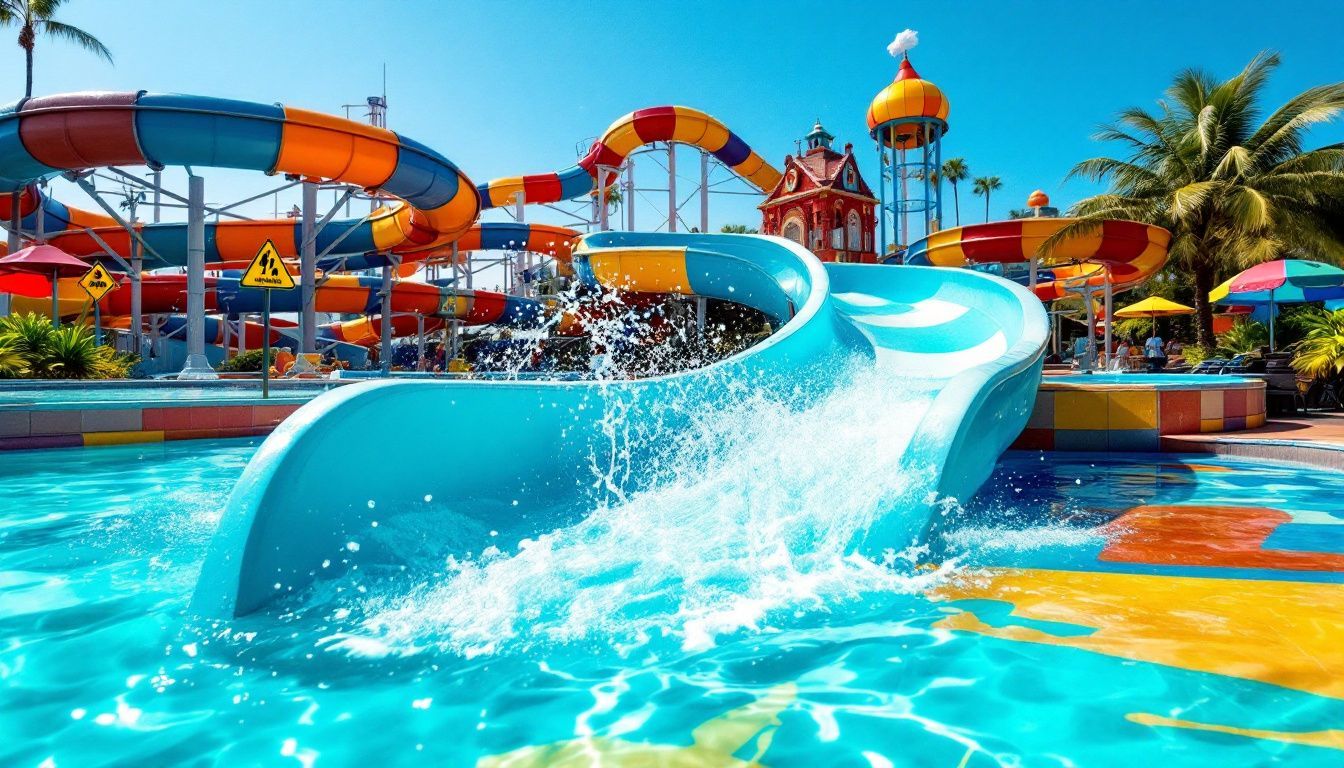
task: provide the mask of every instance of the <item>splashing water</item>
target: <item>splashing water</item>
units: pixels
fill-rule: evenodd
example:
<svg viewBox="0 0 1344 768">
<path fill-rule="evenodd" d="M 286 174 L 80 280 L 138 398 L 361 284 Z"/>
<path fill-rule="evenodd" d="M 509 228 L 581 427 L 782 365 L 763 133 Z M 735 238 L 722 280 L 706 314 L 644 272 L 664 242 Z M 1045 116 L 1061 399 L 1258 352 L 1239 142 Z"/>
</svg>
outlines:
<svg viewBox="0 0 1344 768">
<path fill-rule="evenodd" d="M 761 390 L 745 392 L 728 407 L 689 415 L 689 422 L 658 451 L 620 452 L 622 458 L 648 466 L 593 465 L 601 489 L 621 489 L 625 473 L 642 473 L 657 479 L 638 491 L 606 494 L 577 522 L 521 541 L 510 551 L 491 546 L 474 559 L 443 552 L 435 575 L 408 579 L 404 573 L 369 585 L 366 576 L 350 576 L 367 589 L 347 610 L 357 621 L 328 640 L 328 646 L 352 653 L 406 653 L 428 646 L 467 656 L 525 650 L 547 643 L 602 641 L 624 651 L 667 639 L 691 650 L 709 647 L 721 635 L 742 631 L 760 632 L 875 591 L 915 592 L 943 574 L 898 568 L 914 559 L 910 549 L 928 513 L 926 499 L 934 478 L 907 457 L 906 448 L 933 396 L 917 386 L 854 364 L 847 384 L 803 406 L 792 404 L 789 397 Z M 911 518 L 908 539 L 881 543 L 889 550 L 880 562 L 856 553 L 856 545 L 877 518 L 906 513 Z M 652 439 L 622 434 L 623 412 L 609 411 L 612 441 Z M 359 592 L 347 583 L 335 588 L 345 595 Z"/>
</svg>

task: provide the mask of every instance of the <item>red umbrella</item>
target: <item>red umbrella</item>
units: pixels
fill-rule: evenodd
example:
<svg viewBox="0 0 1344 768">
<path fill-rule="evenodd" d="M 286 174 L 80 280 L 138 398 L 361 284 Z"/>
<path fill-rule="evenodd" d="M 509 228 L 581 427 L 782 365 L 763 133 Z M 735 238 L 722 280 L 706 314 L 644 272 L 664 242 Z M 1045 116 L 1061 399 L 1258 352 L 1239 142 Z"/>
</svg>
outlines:
<svg viewBox="0 0 1344 768">
<path fill-rule="evenodd" d="M 90 269 L 90 264 L 63 251 L 56 247 L 44 244 L 39 244 L 22 249 L 0 259 L 0 273 L 21 273 L 49 275 L 51 280 L 52 312 L 53 327 L 59 325 L 58 278 L 82 275 Z"/>
</svg>

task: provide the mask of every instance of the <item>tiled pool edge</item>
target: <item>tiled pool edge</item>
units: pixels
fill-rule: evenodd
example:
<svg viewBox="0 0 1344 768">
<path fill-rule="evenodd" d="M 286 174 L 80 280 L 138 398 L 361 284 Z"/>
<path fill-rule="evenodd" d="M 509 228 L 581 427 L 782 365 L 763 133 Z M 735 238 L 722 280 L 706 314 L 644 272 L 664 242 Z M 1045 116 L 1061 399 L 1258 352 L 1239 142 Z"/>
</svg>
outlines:
<svg viewBox="0 0 1344 768">
<path fill-rule="evenodd" d="M 1042 380 L 1028 425 L 1011 448 L 1029 450 L 1146 452 L 1162 450 L 1162 441 L 1169 436 L 1227 432 L 1263 426 L 1266 416 L 1265 382 L 1258 380 L 1221 381 L 1211 376 L 1209 382 L 1192 385 L 1098 384 Z"/>
<path fill-rule="evenodd" d="M 1173 453 L 1198 453 L 1282 462 L 1335 471 L 1344 472 L 1344 446 L 1308 441 L 1249 437 L 1231 437 L 1187 435 L 1163 437 L 1161 443 L 1161 451 Z"/>
<path fill-rule="evenodd" d="M 115 407 L 89 407 L 77 409 L 0 408 L 0 451 L 7 451 L 67 447 L 115 445 L 181 440 L 259 436 L 267 434 L 303 404 L 299 403 L 255 405 L 251 404 L 209 405 L 183 403 L 170 405 L 140 406 L 119 404 Z"/>
</svg>

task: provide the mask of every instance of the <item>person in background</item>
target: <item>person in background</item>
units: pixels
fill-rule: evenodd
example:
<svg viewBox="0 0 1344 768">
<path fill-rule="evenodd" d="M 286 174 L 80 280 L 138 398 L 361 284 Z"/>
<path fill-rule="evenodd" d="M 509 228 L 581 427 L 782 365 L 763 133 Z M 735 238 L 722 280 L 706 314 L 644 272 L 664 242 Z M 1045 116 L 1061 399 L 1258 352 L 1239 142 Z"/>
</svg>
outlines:
<svg viewBox="0 0 1344 768">
<path fill-rule="evenodd" d="M 1152 335 L 1144 344 L 1144 355 L 1148 363 L 1148 368 L 1150 372 L 1155 372 L 1160 371 L 1166 366 L 1167 360 L 1167 356 L 1162 338 L 1156 335 Z"/>
<path fill-rule="evenodd" d="M 1110 370 L 1117 371 L 1123 371 L 1127 370 L 1129 355 L 1130 357 L 1131 347 L 1130 343 L 1127 339 L 1121 338 L 1110 361 Z"/>
<path fill-rule="evenodd" d="M 1144 361 L 1142 347 L 1131 339 L 1130 346 L 1129 357 L 1127 361 L 1127 370 L 1132 372 L 1142 370 Z"/>
</svg>

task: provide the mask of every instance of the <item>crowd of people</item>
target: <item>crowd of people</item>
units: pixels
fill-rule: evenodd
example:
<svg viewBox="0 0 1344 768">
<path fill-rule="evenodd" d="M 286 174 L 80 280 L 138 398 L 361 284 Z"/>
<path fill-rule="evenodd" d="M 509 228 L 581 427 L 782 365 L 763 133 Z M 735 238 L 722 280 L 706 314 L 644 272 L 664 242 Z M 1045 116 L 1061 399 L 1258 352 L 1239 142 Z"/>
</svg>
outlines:
<svg viewBox="0 0 1344 768">
<path fill-rule="evenodd" d="M 1097 343 L 1092 370 L 1108 370 L 1118 372 L 1150 371 L 1155 372 L 1184 366 L 1184 343 L 1177 339 L 1166 341 L 1160 336 L 1154 335 L 1140 342 L 1132 338 L 1120 336 L 1113 340 L 1111 354 L 1107 355 L 1103 344 Z M 1046 362 L 1052 364 L 1070 364 L 1075 369 L 1082 368 L 1081 362 L 1089 355 L 1086 337 L 1075 337 L 1071 346 L 1063 355 L 1056 353 L 1049 356 Z"/>
</svg>

